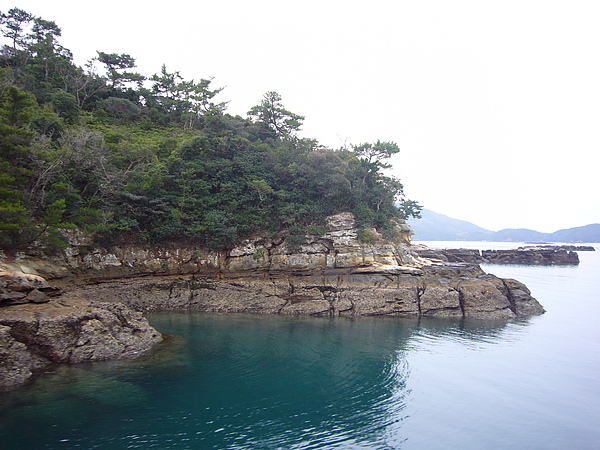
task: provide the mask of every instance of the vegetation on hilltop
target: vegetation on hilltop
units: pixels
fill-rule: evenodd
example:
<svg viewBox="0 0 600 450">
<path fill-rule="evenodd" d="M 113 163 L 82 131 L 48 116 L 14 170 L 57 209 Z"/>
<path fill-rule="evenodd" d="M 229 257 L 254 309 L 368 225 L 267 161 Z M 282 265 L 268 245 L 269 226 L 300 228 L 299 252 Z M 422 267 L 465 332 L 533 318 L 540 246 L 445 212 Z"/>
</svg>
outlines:
<svg viewBox="0 0 600 450">
<path fill-rule="evenodd" d="M 400 150 L 394 142 L 369 143 L 335 150 L 323 148 L 317 140 L 297 137 L 304 117 L 287 111 L 278 92 L 267 92 L 259 104 L 250 109 L 246 118 L 226 113 L 226 103 L 215 99 L 221 92 L 210 79 L 188 80 L 163 66 L 150 78 L 136 72 L 135 59 L 131 55 L 101 52 L 83 68 L 74 64 L 71 52 L 59 44 L 60 30 L 56 23 L 15 8 L 0 13 L 1 48 L 0 53 L 0 248 L 23 248 L 37 241 L 50 250 L 64 245 L 63 228 L 79 228 L 101 241 L 159 243 L 168 240 L 192 240 L 213 248 L 227 248 L 255 232 L 275 233 L 287 228 L 291 236 L 304 234 L 308 227 L 322 226 L 325 216 L 345 210 L 354 211 L 361 227 L 374 226 L 392 234 L 394 219 L 418 215 L 421 207 L 414 201 L 405 201 L 401 181 L 384 173 L 388 158 Z"/>
</svg>

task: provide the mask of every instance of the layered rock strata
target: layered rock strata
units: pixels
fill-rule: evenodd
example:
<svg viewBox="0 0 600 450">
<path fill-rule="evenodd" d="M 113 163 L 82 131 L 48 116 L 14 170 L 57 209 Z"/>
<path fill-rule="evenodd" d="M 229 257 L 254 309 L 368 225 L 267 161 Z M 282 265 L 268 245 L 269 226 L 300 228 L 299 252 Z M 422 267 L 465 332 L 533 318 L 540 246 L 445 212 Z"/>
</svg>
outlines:
<svg viewBox="0 0 600 450">
<path fill-rule="evenodd" d="M 359 230 L 351 213 L 342 213 L 329 217 L 326 230 L 318 234 L 305 234 L 300 245 L 290 246 L 285 233 L 272 237 L 260 236 L 246 240 L 228 251 L 216 251 L 184 243 L 170 244 L 153 247 L 138 245 L 117 246 L 105 248 L 93 246 L 90 238 L 68 230 L 64 232 L 69 236 L 70 246 L 60 254 L 50 257 L 39 255 L 18 253 L 12 258 L 0 258 L 9 262 L 13 270 L 20 270 L 44 277 L 56 285 L 65 286 L 92 281 L 96 279 L 109 279 L 151 275 L 198 274 L 250 271 L 310 272 L 315 270 L 351 268 L 369 266 L 391 266 L 420 265 L 424 263 L 410 248 L 407 224 L 398 223 L 399 240 L 386 240 L 374 229 L 367 230 L 373 240 L 372 245 L 361 242 L 358 236 Z"/>
<path fill-rule="evenodd" d="M 357 273 L 351 270 L 331 270 L 304 276 L 279 273 L 230 273 L 217 277 L 189 276 L 152 277 L 103 282 L 78 288 L 67 294 L 88 298 L 112 299 L 141 311 L 178 310 L 199 312 L 293 314 L 336 316 L 382 315 L 495 319 L 508 319 L 542 314 L 544 310 L 523 284 L 515 280 L 499 278 L 485 273 L 476 265 L 426 267 L 417 271 Z"/>
</svg>

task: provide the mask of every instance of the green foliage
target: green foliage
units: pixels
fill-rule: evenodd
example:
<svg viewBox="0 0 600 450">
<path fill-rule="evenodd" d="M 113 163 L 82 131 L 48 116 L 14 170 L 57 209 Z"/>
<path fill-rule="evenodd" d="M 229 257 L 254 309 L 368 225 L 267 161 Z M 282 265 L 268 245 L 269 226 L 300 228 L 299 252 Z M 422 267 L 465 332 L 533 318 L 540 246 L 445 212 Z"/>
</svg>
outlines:
<svg viewBox="0 0 600 450">
<path fill-rule="evenodd" d="M 75 66 L 70 52 L 59 44 L 60 30 L 55 23 L 15 8 L 1 15 L 0 30 L 5 40 L 0 52 L 0 247 L 16 249 L 38 241 L 50 249 L 60 248 L 65 242 L 60 230 L 76 226 L 108 245 L 117 242 L 161 243 L 167 240 L 187 240 L 215 249 L 231 248 L 245 238 L 263 232 L 273 235 L 287 230 L 286 245 L 295 249 L 303 243 L 306 234 L 324 234 L 326 216 L 344 211 L 354 211 L 364 242 L 372 242 L 367 228 L 374 226 L 391 236 L 395 230 L 394 220 L 419 213 L 420 205 L 404 199 L 402 182 L 384 173 L 389 158 L 400 151 L 396 143 L 378 141 L 336 151 L 323 148 L 316 140 L 296 136 L 305 118 L 287 110 L 279 94 L 270 90 L 245 118 L 225 113 L 226 102 L 216 100 L 222 89 L 212 87 L 212 79 L 188 80 L 162 66 L 159 72 L 148 78 L 134 71 L 135 58 L 127 54 L 97 52 L 98 56 L 84 67 Z"/>
<path fill-rule="evenodd" d="M 400 152 L 400 150 L 396 143 L 392 142 L 382 142 L 378 140 L 376 143 L 365 143 L 354 147 L 354 151 L 356 155 L 367 160 L 369 163 L 376 162 L 383 166 L 388 167 L 388 166 L 380 162 L 383 160 L 388 159 L 393 155 Z"/>
<path fill-rule="evenodd" d="M 358 226 L 362 227 L 367 226 L 373 223 L 375 216 L 375 212 L 368 206 L 366 202 L 362 201 L 357 204 L 353 211 L 355 215 L 355 219 Z"/>
<path fill-rule="evenodd" d="M 265 249 L 261 247 L 255 251 L 253 255 L 253 259 L 258 261 L 263 259 Z"/>
<path fill-rule="evenodd" d="M 260 104 L 251 108 L 247 115 L 255 118 L 274 132 L 281 137 L 289 137 L 299 130 L 305 117 L 293 113 L 284 108 L 281 102 L 282 98 L 277 92 L 269 91 L 264 95 Z"/>
<path fill-rule="evenodd" d="M 298 250 L 303 243 L 305 242 L 305 237 L 301 234 L 297 234 L 293 233 L 295 234 L 290 234 L 286 236 L 284 240 L 285 244 L 289 250 L 294 251 Z"/>
<path fill-rule="evenodd" d="M 423 208 L 419 203 L 413 200 L 404 200 L 399 206 L 400 213 L 402 218 L 405 219 L 413 218 L 420 219 L 421 217 L 421 212 Z"/>
<path fill-rule="evenodd" d="M 129 100 L 125 98 L 110 97 L 101 103 L 101 107 L 106 111 L 109 116 L 115 119 L 120 123 L 127 123 L 139 118 L 141 114 L 141 108 L 139 107 Z"/>
<path fill-rule="evenodd" d="M 328 232 L 328 230 L 325 226 L 315 225 L 312 224 L 307 226 L 305 230 L 306 234 L 311 235 L 322 235 Z"/>
<path fill-rule="evenodd" d="M 50 95 L 50 103 L 59 116 L 71 123 L 75 123 L 79 115 L 80 111 L 76 97 L 72 94 L 60 89 L 55 89 Z"/>
<path fill-rule="evenodd" d="M 374 245 L 377 241 L 375 236 L 372 231 L 362 228 L 357 229 L 357 234 L 359 241 L 365 244 L 370 245 Z"/>
</svg>

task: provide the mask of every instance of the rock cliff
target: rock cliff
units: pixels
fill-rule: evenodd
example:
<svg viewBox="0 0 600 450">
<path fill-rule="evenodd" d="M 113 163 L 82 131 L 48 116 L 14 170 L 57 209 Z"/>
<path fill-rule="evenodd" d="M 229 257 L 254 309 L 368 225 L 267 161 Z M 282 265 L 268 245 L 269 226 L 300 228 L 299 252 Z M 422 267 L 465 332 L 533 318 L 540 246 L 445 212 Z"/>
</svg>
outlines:
<svg viewBox="0 0 600 450">
<path fill-rule="evenodd" d="M 22 383 L 38 368 L 54 362 L 70 363 L 129 357 L 151 348 L 161 337 L 137 311 L 173 310 L 342 316 L 380 315 L 504 319 L 542 314 L 544 310 L 523 284 L 484 273 L 478 265 L 435 262 L 416 255 L 409 243 L 410 229 L 398 223 L 398 240 L 386 240 L 374 229 L 366 230 L 370 243 L 362 242 L 352 213 L 343 213 L 329 217 L 326 230 L 304 236 L 292 246 L 283 234 L 270 238 L 262 236 L 247 240 L 227 252 L 218 252 L 183 244 L 149 248 L 130 246 L 95 248 L 85 237 L 74 233 L 70 235 L 70 246 L 60 255 L 50 257 L 32 252 L 0 257 L 0 307 L 0 381 L 0 385 L 8 386 Z"/>
<path fill-rule="evenodd" d="M 49 257 L 33 253 L 18 253 L 12 258 L 3 258 L 15 267 L 24 267 L 26 271 L 41 276 L 55 284 L 68 286 L 74 283 L 83 283 L 96 279 L 108 279 L 147 275 L 201 274 L 258 271 L 296 272 L 300 271 L 311 272 L 315 270 L 349 268 L 364 266 L 389 266 L 418 265 L 424 262 L 410 249 L 410 229 L 404 222 L 397 225 L 399 239 L 392 241 L 386 240 L 374 229 L 367 230 L 373 241 L 372 245 L 359 241 L 359 230 L 351 213 L 342 213 L 328 218 L 327 228 L 318 234 L 307 234 L 302 237 L 302 242 L 294 246 L 289 244 L 284 233 L 271 238 L 263 236 L 248 239 L 229 251 L 215 251 L 184 243 L 174 243 L 153 247 L 138 245 L 117 246 L 105 248 L 93 246 L 89 238 L 78 233 L 65 230 L 71 245 L 59 255 Z"/>
</svg>

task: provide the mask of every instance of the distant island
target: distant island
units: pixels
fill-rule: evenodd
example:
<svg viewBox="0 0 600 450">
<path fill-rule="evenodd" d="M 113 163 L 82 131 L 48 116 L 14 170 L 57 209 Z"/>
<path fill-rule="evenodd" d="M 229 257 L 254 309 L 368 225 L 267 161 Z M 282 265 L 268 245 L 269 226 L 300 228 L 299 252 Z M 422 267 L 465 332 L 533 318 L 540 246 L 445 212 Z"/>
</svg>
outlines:
<svg viewBox="0 0 600 450">
<path fill-rule="evenodd" d="M 593 224 L 567 229 L 562 229 L 549 234 L 533 230 L 521 228 L 517 229 L 505 229 L 498 231 L 488 230 L 469 222 L 449 217 L 424 208 L 419 219 L 411 219 L 407 221 L 415 233 L 413 239 L 427 241 L 431 240 L 450 241 L 486 241 L 509 242 L 552 242 L 581 243 L 600 242 L 600 224 Z"/>
</svg>

